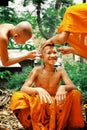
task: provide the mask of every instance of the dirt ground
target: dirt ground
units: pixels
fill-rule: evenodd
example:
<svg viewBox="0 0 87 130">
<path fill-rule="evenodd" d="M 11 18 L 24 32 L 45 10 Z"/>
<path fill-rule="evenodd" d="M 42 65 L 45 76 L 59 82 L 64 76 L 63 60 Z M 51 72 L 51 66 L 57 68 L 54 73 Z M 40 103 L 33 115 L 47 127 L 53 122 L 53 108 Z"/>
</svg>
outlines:
<svg viewBox="0 0 87 130">
<path fill-rule="evenodd" d="M 11 96 L 13 92 L 14 91 L 4 91 L 0 89 L 0 130 L 24 130 L 22 126 L 17 119 L 13 113 L 9 108 L 9 104 Z"/>
</svg>

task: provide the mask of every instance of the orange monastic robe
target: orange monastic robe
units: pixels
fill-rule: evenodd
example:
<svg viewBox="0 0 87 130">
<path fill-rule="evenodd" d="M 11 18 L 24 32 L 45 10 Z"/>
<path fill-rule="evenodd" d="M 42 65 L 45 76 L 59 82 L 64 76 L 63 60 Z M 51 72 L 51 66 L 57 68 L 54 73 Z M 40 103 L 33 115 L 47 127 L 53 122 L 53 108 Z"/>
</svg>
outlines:
<svg viewBox="0 0 87 130">
<path fill-rule="evenodd" d="M 34 96 L 30 96 L 24 93 L 20 92 L 15 92 L 12 97 L 11 100 L 10 104 L 10 108 L 14 113 L 17 117 L 24 128 L 28 128 L 32 130 L 64 130 L 64 128 L 68 126 L 69 127 L 84 127 L 84 121 L 82 116 L 81 105 L 81 101 L 82 97 L 80 93 L 76 90 L 73 90 L 67 94 L 65 103 L 62 106 L 56 105 L 55 98 L 53 97 L 52 96 L 53 102 L 52 104 L 42 104 L 41 105 L 40 100 L 38 95 Z"/>
<path fill-rule="evenodd" d="M 66 31 L 70 32 L 70 35 L 67 41 L 67 43 L 68 43 L 78 51 L 80 55 L 86 58 L 87 58 L 87 3 L 82 3 L 84 4 L 79 4 L 69 7 L 66 11 L 64 15 L 63 21 L 61 23 L 59 28 L 58 29 L 58 33 L 60 33 L 64 31 Z"/>
</svg>

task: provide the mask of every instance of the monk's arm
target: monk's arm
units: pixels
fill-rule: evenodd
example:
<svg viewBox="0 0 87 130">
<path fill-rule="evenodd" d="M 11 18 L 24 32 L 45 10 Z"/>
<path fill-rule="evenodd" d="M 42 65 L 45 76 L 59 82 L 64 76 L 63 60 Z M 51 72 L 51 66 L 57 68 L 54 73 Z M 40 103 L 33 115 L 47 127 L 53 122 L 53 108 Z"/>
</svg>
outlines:
<svg viewBox="0 0 87 130">
<path fill-rule="evenodd" d="M 72 47 L 64 46 L 62 46 L 57 49 L 63 54 L 68 54 L 72 53 L 73 54 L 80 55 L 79 52 Z"/>
<path fill-rule="evenodd" d="M 13 58 L 9 58 L 8 53 L 8 48 L 7 39 L 3 39 L 1 40 L 0 41 L 0 55 L 2 63 L 4 66 L 8 66 L 19 62 L 29 58 L 33 59 L 34 58 L 37 56 L 37 52 L 35 51 L 30 52 L 26 54 L 19 57 Z"/>
<path fill-rule="evenodd" d="M 62 67 L 60 71 L 60 72 L 62 80 L 63 80 L 65 84 L 64 85 L 60 85 L 57 90 L 55 97 L 56 101 L 58 105 L 61 104 L 63 104 L 65 101 L 66 97 L 66 93 L 76 88 L 76 87 L 73 83 L 68 76 L 66 72 Z"/>
<path fill-rule="evenodd" d="M 58 73 L 60 73 L 61 77 L 62 81 L 63 79 L 64 85 L 60 85 L 57 90 L 56 94 L 57 96 L 62 95 L 64 95 L 68 92 L 74 89 L 76 89 L 76 87 L 71 80 L 64 69 L 62 68 L 61 67 Z"/>
<path fill-rule="evenodd" d="M 69 32 L 62 32 L 58 34 L 57 34 L 51 38 L 46 41 L 45 44 L 60 44 L 66 42 L 68 38 L 69 34 Z"/>
<path fill-rule="evenodd" d="M 46 102 L 51 103 L 52 101 L 50 94 L 46 91 L 46 90 L 39 86 L 37 87 L 32 87 L 33 84 L 37 77 L 38 73 L 38 71 L 34 68 L 30 74 L 28 78 L 24 84 L 23 85 L 21 89 L 21 91 L 26 93 L 30 95 L 33 95 L 38 94 L 40 98 L 41 103 L 48 103 Z"/>
<path fill-rule="evenodd" d="M 37 94 L 37 88 L 33 87 L 32 86 L 34 82 L 35 78 L 36 80 L 37 75 L 36 68 L 34 68 L 30 73 L 27 79 L 23 85 L 21 89 L 21 91 L 31 95 L 33 94 Z"/>
<path fill-rule="evenodd" d="M 66 85 L 63 85 L 65 89 L 66 92 L 67 90 L 67 92 L 72 90 L 75 89 L 76 89 L 76 87 L 69 77 L 65 70 L 62 68 L 61 72 L 61 76 L 63 81 L 65 84 Z"/>
</svg>

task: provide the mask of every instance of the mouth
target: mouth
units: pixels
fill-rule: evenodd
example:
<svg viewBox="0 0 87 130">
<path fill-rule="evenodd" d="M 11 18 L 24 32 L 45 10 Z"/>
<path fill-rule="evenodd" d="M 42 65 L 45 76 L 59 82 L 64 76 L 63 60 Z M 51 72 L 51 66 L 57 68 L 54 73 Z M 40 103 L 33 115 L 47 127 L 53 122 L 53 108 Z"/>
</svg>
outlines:
<svg viewBox="0 0 87 130">
<path fill-rule="evenodd" d="M 49 60 L 56 60 L 54 61 L 58 60 L 55 58 L 49 58 Z"/>
<path fill-rule="evenodd" d="M 55 59 L 49 59 L 50 62 L 54 64 L 55 64 L 57 60 Z"/>
</svg>

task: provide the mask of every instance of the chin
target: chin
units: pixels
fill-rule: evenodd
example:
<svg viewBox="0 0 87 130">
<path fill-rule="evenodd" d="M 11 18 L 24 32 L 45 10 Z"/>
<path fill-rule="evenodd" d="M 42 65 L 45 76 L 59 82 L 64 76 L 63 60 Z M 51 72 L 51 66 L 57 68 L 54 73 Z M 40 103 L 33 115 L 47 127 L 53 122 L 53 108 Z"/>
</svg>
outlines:
<svg viewBox="0 0 87 130">
<path fill-rule="evenodd" d="M 54 63 L 50 63 L 51 66 L 54 66 Z"/>
<path fill-rule="evenodd" d="M 49 64 L 54 65 L 55 65 L 56 62 L 53 62 Z"/>
</svg>

